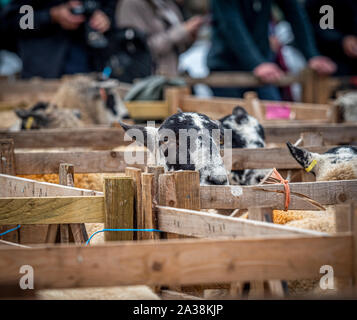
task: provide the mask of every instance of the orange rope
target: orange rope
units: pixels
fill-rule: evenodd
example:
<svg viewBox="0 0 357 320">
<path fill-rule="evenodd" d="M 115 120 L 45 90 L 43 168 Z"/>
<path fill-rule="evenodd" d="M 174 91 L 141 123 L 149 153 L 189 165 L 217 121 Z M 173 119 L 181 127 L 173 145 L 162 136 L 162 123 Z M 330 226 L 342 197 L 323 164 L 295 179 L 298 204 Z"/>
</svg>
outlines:
<svg viewBox="0 0 357 320">
<path fill-rule="evenodd" d="M 276 169 L 274 168 L 270 176 L 267 180 L 268 183 L 272 183 L 277 184 L 275 183 L 280 183 L 284 185 L 285 203 L 285 209 L 283 210 L 287 211 L 289 207 L 290 201 L 290 190 L 289 181 L 284 179 Z"/>
</svg>

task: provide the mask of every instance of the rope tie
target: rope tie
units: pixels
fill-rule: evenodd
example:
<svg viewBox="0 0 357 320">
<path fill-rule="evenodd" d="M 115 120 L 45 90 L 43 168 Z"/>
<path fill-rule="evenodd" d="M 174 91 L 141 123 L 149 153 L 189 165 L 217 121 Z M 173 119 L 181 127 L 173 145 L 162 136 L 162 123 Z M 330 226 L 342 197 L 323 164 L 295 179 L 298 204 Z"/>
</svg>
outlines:
<svg viewBox="0 0 357 320">
<path fill-rule="evenodd" d="M 284 179 L 276 169 L 277 168 L 274 168 L 270 175 L 265 182 L 265 183 L 270 184 L 283 184 L 284 188 L 285 200 L 285 206 L 284 211 L 287 211 L 289 207 L 290 203 L 291 197 L 289 182 L 289 181 Z"/>
</svg>

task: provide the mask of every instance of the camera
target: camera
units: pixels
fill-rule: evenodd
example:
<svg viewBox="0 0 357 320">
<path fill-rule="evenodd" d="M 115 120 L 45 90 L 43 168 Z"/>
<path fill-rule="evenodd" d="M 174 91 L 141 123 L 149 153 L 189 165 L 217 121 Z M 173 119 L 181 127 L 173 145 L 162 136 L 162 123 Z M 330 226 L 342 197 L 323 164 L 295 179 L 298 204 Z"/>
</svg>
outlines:
<svg viewBox="0 0 357 320">
<path fill-rule="evenodd" d="M 76 6 L 71 9 L 71 13 L 75 15 L 83 15 L 86 17 L 85 28 L 86 41 L 89 46 L 93 48 L 104 48 L 108 46 L 108 41 L 106 37 L 101 33 L 91 28 L 88 21 L 92 16 L 95 11 L 100 8 L 99 4 L 93 0 L 83 0 L 80 5 Z"/>
</svg>

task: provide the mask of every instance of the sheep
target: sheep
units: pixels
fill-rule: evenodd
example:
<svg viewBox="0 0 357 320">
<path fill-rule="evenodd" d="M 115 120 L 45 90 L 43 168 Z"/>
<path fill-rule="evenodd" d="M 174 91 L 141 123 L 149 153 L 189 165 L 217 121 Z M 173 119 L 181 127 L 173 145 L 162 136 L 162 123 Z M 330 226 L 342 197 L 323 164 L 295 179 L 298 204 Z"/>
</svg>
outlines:
<svg viewBox="0 0 357 320">
<path fill-rule="evenodd" d="M 341 112 L 343 120 L 346 122 L 356 122 L 357 120 L 357 91 L 353 91 L 342 95 L 334 102 L 335 105 L 341 108 Z"/>
<path fill-rule="evenodd" d="M 16 114 L 21 121 L 20 127 L 22 130 L 27 129 L 39 129 L 62 128 L 66 128 L 83 127 L 84 125 L 80 118 L 80 114 L 76 110 L 62 109 L 57 108 L 57 106 L 44 102 L 40 102 L 29 109 L 19 109 L 15 110 Z"/>
<path fill-rule="evenodd" d="M 232 114 L 224 117 L 219 120 L 223 128 L 232 130 L 232 148 L 265 148 L 265 134 L 262 126 L 257 119 L 249 115 L 244 108 L 238 106 L 233 109 Z M 244 170 L 233 170 L 230 175 L 231 184 L 250 185 L 258 184 L 267 174 L 271 170 L 257 169 L 248 169 Z"/>
<path fill-rule="evenodd" d="M 200 113 L 186 112 L 181 112 L 168 117 L 158 128 L 147 126 L 129 125 L 120 121 L 119 123 L 130 137 L 136 140 L 135 143 L 146 146 L 153 157 L 156 165 L 162 165 L 166 171 L 193 170 L 199 171 L 200 175 L 200 183 L 203 185 L 225 185 L 229 184 L 227 172 L 220 154 L 220 145 L 223 140 L 223 134 L 222 129 L 219 123 Z"/>
<path fill-rule="evenodd" d="M 111 124 L 120 120 L 128 118 L 128 111 L 121 99 L 116 89 L 118 86 L 118 82 L 114 80 L 97 81 L 87 76 L 79 76 L 65 81 L 60 87 L 51 100 L 50 103 L 64 109 L 71 109 L 75 108 L 80 111 L 82 120 L 84 124 Z"/>
<path fill-rule="evenodd" d="M 333 148 L 322 154 L 310 152 L 302 148 L 296 147 L 288 142 L 287 145 L 291 154 L 300 165 L 307 171 L 312 173 L 316 177 L 316 181 L 346 180 L 357 179 L 357 148 L 353 146 L 341 146 Z"/>
</svg>

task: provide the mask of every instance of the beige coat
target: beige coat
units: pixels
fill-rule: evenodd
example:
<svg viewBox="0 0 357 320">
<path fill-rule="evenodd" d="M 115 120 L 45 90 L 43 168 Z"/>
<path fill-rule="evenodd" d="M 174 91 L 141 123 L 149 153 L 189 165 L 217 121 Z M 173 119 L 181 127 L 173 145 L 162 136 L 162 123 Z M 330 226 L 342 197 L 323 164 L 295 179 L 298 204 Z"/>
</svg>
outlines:
<svg viewBox="0 0 357 320">
<path fill-rule="evenodd" d="M 156 66 L 156 73 L 159 74 L 173 76 L 177 74 L 178 54 L 184 51 L 191 45 L 193 40 L 191 36 L 185 29 L 182 23 L 183 18 L 176 4 L 171 0 L 166 0 L 165 2 L 168 8 L 174 13 L 177 18 L 178 23 L 168 27 L 164 20 L 149 0 L 120 0 L 116 10 L 116 22 L 119 27 L 133 27 L 147 34 L 148 38 L 148 44 L 154 59 Z"/>
</svg>

